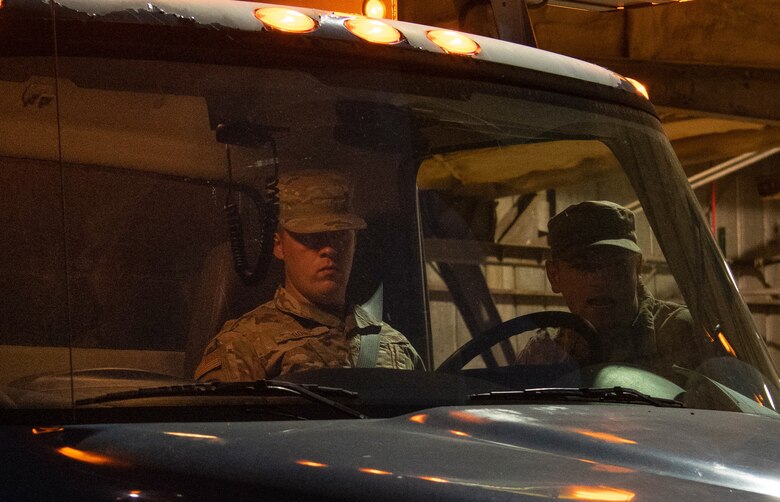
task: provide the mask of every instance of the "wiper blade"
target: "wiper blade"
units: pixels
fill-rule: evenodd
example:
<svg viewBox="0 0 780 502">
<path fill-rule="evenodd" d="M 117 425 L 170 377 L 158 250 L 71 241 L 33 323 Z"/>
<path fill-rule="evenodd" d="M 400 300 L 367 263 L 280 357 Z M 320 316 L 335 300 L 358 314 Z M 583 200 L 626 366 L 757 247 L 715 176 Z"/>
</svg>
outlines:
<svg viewBox="0 0 780 502">
<path fill-rule="evenodd" d="M 609 388 L 541 388 L 510 391 L 496 391 L 471 395 L 470 400 L 489 400 L 498 399 L 524 401 L 580 401 L 626 403 L 639 403 L 662 407 L 684 407 L 683 403 L 675 400 L 651 396 L 640 392 L 634 389 L 617 386 Z"/>
<path fill-rule="evenodd" d="M 212 382 L 145 388 L 129 391 L 115 392 L 95 397 L 76 400 L 75 404 L 79 406 L 112 402 L 117 401 L 158 397 L 218 396 L 226 397 L 251 396 L 260 396 L 265 397 L 291 394 L 332 408 L 354 418 L 368 418 L 361 413 L 334 400 L 327 398 L 322 394 L 333 394 L 345 397 L 358 398 L 358 393 L 346 389 L 322 386 L 314 384 L 300 384 L 276 380 L 260 380 L 253 382 Z"/>
</svg>

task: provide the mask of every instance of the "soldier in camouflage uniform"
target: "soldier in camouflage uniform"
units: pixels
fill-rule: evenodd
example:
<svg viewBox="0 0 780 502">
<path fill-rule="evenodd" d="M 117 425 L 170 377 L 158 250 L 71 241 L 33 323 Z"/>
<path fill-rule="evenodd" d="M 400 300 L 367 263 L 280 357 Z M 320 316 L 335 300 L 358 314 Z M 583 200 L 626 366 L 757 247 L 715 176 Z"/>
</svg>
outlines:
<svg viewBox="0 0 780 502">
<path fill-rule="evenodd" d="M 374 318 L 362 307 L 346 305 L 345 298 L 355 247 L 355 232 L 367 226 L 363 219 L 351 212 L 351 188 L 344 176 L 332 171 L 300 171 L 280 179 L 280 226 L 274 237 L 274 256 L 284 262 L 285 284 L 277 289 L 274 299 L 260 306 L 241 317 L 227 322 L 206 348 L 194 377 L 199 380 L 243 381 L 274 378 L 284 374 L 322 368 L 370 366 L 404 369 L 423 369 L 422 360 L 407 339 L 392 327 Z"/>
<path fill-rule="evenodd" d="M 591 349 L 582 337 L 571 329 L 548 328 L 539 331 L 527 344 L 518 357 L 518 364 L 553 364 L 571 362 L 583 366 L 593 362 L 620 362 L 634 364 L 668 377 L 672 377 L 672 365 L 694 369 L 701 362 L 705 348 L 695 337 L 692 317 L 685 306 L 655 299 L 641 282 L 642 254 L 637 242 L 633 212 L 623 207 L 608 201 L 587 201 L 569 207 L 551 219 L 548 225 L 551 257 L 546 264 L 548 278 L 554 292 L 561 293 L 571 312 L 589 321 L 601 337 L 606 361 L 594 361 Z"/>
</svg>

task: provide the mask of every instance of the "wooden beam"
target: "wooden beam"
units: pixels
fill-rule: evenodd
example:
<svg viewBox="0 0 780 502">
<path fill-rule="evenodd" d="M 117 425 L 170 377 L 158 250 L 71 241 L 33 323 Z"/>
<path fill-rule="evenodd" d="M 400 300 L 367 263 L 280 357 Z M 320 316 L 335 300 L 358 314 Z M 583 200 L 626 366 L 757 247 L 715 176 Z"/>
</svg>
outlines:
<svg viewBox="0 0 780 502">
<path fill-rule="evenodd" d="M 706 112 L 731 116 L 756 118 L 771 121 L 780 121 L 780 93 L 777 86 L 780 81 L 780 68 L 761 68 L 731 67 L 699 64 L 633 60 L 620 58 L 590 58 L 591 62 L 608 68 L 622 75 L 637 79 L 647 86 L 652 102 L 657 105 L 698 110 Z"/>
</svg>

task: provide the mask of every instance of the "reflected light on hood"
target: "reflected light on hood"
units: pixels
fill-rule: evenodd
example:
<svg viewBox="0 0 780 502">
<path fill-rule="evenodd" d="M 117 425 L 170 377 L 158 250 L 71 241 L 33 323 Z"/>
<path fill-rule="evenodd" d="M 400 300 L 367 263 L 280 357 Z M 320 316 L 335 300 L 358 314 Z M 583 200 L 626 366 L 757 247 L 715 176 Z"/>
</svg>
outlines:
<svg viewBox="0 0 780 502">
<path fill-rule="evenodd" d="M 636 494 L 634 492 L 603 486 L 570 486 L 561 490 L 559 498 L 563 499 L 572 500 L 611 501 L 629 501 L 633 500 Z"/>
<path fill-rule="evenodd" d="M 429 415 L 425 414 L 419 414 L 413 416 L 409 418 L 410 421 L 415 423 L 424 424 L 427 420 Z"/>
<path fill-rule="evenodd" d="M 765 383 L 764 385 L 764 392 L 769 402 L 770 406 L 773 410 L 777 410 L 777 409 L 774 402 L 772 398 L 772 395 L 767 385 Z"/>
<path fill-rule="evenodd" d="M 361 472 L 370 474 L 381 475 L 390 475 L 393 473 L 391 472 L 385 471 L 377 469 L 369 468 L 359 468 L 358 471 Z"/>
<path fill-rule="evenodd" d="M 633 473 L 638 471 L 634 470 L 636 469 L 619 466 L 608 464 L 604 464 L 594 461 L 586 459 L 579 458 L 578 461 L 585 463 L 593 465 L 592 470 L 599 472 L 605 472 L 622 474 L 623 473 Z"/>
<path fill-rule="evenodd" d="M 199 439 L 215 441 L 219 441 L 222 439 L 217 436 L 191 433 L 179 432 L 164 432 L 165 435 L 195 439 Z"/>
<path fill-rule="evenodd" d="M 633 440 L 628 439 L 609 433 L 599 432 L 586 429 L 571 428 L 570 431 L 589 437 L 600 440 L 605 442 L 619 444 L 637 444 L 637 442 Z"/>
<path fill-rule="evenodd" d="M 451 417 L 467 423 L 481 424 L 493 422 L 491 419 L 483 416 L 479 416 L 467 411 L 461 411 L 457 410 L 455 411 L 450 411 L 449 414 Z"/>
<path fill-rule="evenodd" d="M 437 477 L 429 476 L 419 476 L 418 479 L 438 483 L 450 483 L 450 481 L 446 480 L 447 479 Z"/>
<path fill-rule="evenodd" d="M 728 341 L 724 334 L 721 332 L 718 333 L 718 338 L 721 343 L 725 349 L 731 356 L 736 357 L 737 357 L 736 352 Z"/>
<path fill-rule="evenodd" d="M 62 447 L 57 450 L 58 453 L 75 460 L 96 465 L 102 465 L 115 463 L 112 458 L 102 455 L 88 452 L 69 447 Z"/>
<path fill-rule="evenodd" d="M 456 430 L 449 430 L 449 432 L 453 435 L 461 437 L 471 437 L 471 435 L 465 432 Z"/>
<path fill-rule="evenodd" d="M 328 465 L 323 463 L 316 462 L 308 460 L 297 460 L 295 463 L 299 465 L 311 467 L 316 467 L 321 468 L 328 467 Z"/>
</svg>

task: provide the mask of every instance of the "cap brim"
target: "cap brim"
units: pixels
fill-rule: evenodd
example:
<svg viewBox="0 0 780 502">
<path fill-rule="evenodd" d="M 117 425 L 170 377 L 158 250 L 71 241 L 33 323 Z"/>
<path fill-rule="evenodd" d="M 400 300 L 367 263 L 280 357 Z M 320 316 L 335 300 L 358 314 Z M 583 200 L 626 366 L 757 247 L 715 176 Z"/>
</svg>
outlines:
<svg viewBox="0 0 780 502">
<path fill-rule="evenodd" d="M 603 240 L 592 243 L 587 246 L 589 248 L 600 246 L 608 246 L 617 247 L 629 250 L 637 253 L 641 253 L 641 249 L 634 241 L 627 239 L 610 239 L 606 240 Z"/>
<path fill-rule="evenodd" d="M 361 230 L 366 228 L 366 222 L 358 216 L 347 213 L 340 213 L 338 214 L 320 214 L 315 216 L 294 218 L 281 221 L 281 226 L 287 230 L 296 233 L 314 233 L 347 230 Z"/>
<path fill-rule="evenodd" d="M 610 239 L 593 242 L 583 246 L 576 246 L 557 252 L 553 252 L 553 256 L 565 260 L 569 260 L 585 254 L 587 250 L 599 247 L 607 246 L 608 247 L 615 247 L 628 250 L 640 254 L 642 253 L 641 249 L 636 243 L 629 239 Z"/>
</svg>

